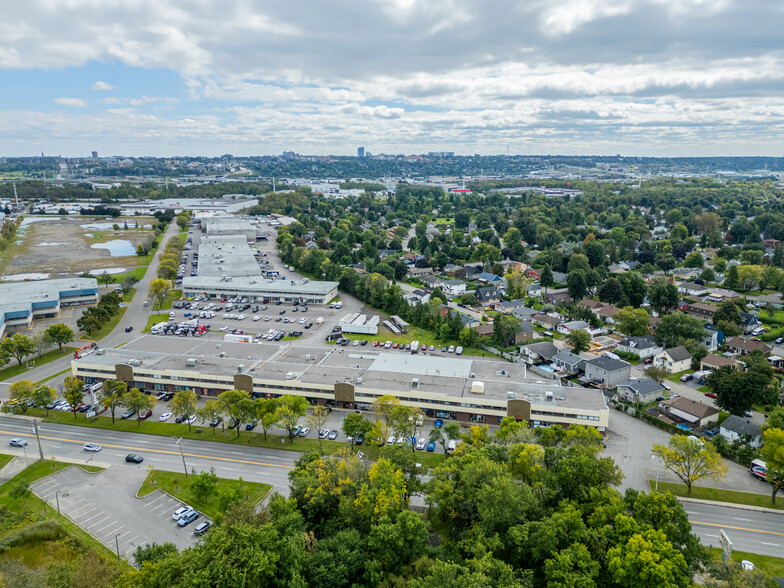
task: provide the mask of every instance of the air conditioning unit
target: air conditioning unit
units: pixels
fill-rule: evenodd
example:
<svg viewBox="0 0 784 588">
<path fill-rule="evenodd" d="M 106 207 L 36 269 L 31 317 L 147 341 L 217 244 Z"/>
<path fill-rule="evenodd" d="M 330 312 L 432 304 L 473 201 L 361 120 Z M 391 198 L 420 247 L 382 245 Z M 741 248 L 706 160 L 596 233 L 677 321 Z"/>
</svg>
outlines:
<svg viewBox="0 0 784 588">
<path fill-rule="evenodd" d="M 419 378 L 413 378 L 411 382 L 411 387 L 414 388 L 418 388 L 419 386 L 420 381 Z"/>
<path fill-rule="evenodd" d="M 245 365 L 241 364 L 237 366 L 237 373 L 240 374 L 244 371 L 244 366 Z"/>
<path fill-rule="evenodd" d="M 187 359 L 186 360 L 186 367 L 195 367 L 197 363 L 197 360 L 194 358 L 189 358 Z"/>
</svg>

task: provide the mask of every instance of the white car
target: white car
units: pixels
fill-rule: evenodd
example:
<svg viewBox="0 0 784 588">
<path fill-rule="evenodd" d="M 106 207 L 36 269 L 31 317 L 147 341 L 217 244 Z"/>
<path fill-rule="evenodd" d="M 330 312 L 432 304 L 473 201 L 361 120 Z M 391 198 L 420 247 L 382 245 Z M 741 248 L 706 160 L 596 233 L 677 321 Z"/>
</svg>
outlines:
<svg viewBox="0 0 784 588">
<path fill-rule="evenodd" d="M 304 324 L 306 322 L 306 318 L 305 317 L 301 317 L 303 318 L 300 318 L 299 322 L 300 324 Z"/>
<path fill-rule="evenodd" d="M 191 510 L 193 510 L 190 506 L 186 505 L 183 506 L 175 510 L 172 517 L 173 520 L 179 520 L 180 517 L 185 513 Z"/>
<path fill-rule="evenodd" d="M 159 418 L 159 420 L 163 422 L 168 420 L 172 417 L 172 413 L 170 412 L 165 412 L 167 413 L 163 413 Z"/>
<path fill-rule="evenodd" d="M 418 450 L 424 450 L 425 447 L 427 442 L 425 438 L 421 438 L 417 441 L 416 448 Z"/>
<path fill-rule="evenodd" d="M 227 326 L 223 326 L 221 327 L 220 327 L 219 331 L 224 332 L 228 331 L 228 327 Z"/>
<path fill-rule="evenodd" d="M 273 319 L 272 318 L 271 316 L 265 316 L 264 319 L 265 321 L 269 321 Z"/>
<path fill-rule="evenodd" d="M 187 423 L 189 424 L 193 424 L 196 420 L 197 419 L 196 415 L 192 415 L 187 419 Z"/>
<path fill-rule="evenodd" d="M 394 435 L 390 435 L 387 440 L 387 444 L 390 445 L 394 445 L 396 440 L 395 436 Z"/>
<path fill-rule="evenodd" d="M 85 443 L 83 449 L 86 451 L 93 452 L 97 452 L 101 451 L 102 447 L 100 445 L 93 443 Z"/>
<path fill-rule="evenodd" d="M 355 339 L 352 343 L 353 346 L 355 346 L 359 345 L 359 340 L 357 339 Z"/>
<path fill-rule="evenodd" d="M 254 315 L 253 317 L 253 321 L 258 321 L 262 319 L 261 315 Z"/>
<path fill-rule="evenodd" d="M 239 314 L 237 318 L 239 320 L 243 320 L 247 318 L 247 315 L 245 314 Z"/>
</svg>

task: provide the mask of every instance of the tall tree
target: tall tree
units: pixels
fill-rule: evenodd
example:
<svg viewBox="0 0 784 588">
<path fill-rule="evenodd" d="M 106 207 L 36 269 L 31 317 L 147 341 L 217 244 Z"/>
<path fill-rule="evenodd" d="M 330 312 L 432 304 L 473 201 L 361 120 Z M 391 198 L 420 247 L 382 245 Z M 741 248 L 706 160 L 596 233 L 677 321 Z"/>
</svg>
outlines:
<svg viewBox="0 0 784 588">
<path fill-rule="evenodd" d="M 141 412 L 152 409 L 154 405 L 153 399 L 137 388 L 133 388 L 123 396 L 123 405 L 129 410 L 134 411 L 136 415 L 137 425 L 140 426 L 141 420 Z"/>
<path fill-rule="evenodd" d="M 176 415 L 184 415 L 188 417 L 195 415 L 198 402 L 198 398 L 194 391 L 190 389 L 186 389 L 176 393 L 172 399 L 171 404 L 172 412 Z M 191 420 L 189 417 L 186 421 L 188 424 L 189 431 L 191 431 Z"/>
<path fill-rule="evenodd" d="M 156 278 L 151 281 L 149 288 L 150 297 L 153 300 L 154 308 L 159 310 L 164 304 L 171 294 L 171 281 L 160 278 Z"/>
<path fill-rule="evenodd" d="M 44 385 L 39 385 L 34 391 L 32 399 L 37 408 L 46 410 L 46 416 L 48 416 L 48 407 L 56 398 L 56 392 L 54 388 Z"/>
<path fill-rule="evenodd" d="M 319 440 L 319 446 L 321 449 L 322 443 L 322 439 L 320 433 L 324 427 L 331 411 L 326 406 L 320 405 L 314 405 L 311 410 L 311 412 L 307 417 L 308 426 L 314 430 L 318 436 Z"/>
<path fill-rule="evenodd" d="M 11 384 L 9 388 L 9 395 L 11 399 L 19 402 L 24 412 L 27 410 L 27 403 L 33 399 L 35 390 L 35 386 L 31 380 L 21 380 Z"/>
<path fill-rule="evenodd" d="M 58 323 L 49 326 L 46 330 L 46 332 L 52 342 L 58 345 L 61 351 L 63 345 L 74 341 L 75 335 L 73 330 L 67 325 L 63 323 Z"/>
<path fill-rule="evenodd" d="M 701 319 L 691 316 L 679 311 L 663 316 L 656 328 L 654 339 L 660 345 L 669 348 L 684 344 L 686 340 L 697 341 L 701 341 L 704 333 L 704 323 Z"/>
<path fill-rule="evenodd" d="M 763 438 L 764 444 L 760 451 L 762 457 L 765 461 L 767 470 L 766 479 L 772 486 L 771 500 L 774 505 L 777 493 L 784 488 L 784 430 L 780 428 L 769 428 L 763 432 Z"/>
<path fill-rule="evenodd" d="M 555 283 L 553 276 L 552 270 L 548 264 L 546 264 L 543 269 L 540 277 L 539 284 L 543 288 L 545 293 L 547 292 L 547 288 L 553 287 Z"/>
<path fill-rule="evenodd" d="M 622 309 L 615 315 L 614 320 L 616 329 L 620 332 L 630 336 L 643 336 L 649 333 L 650 327 L 650 317 L 645 309 L 628 306 Z"/>
<path fill-rule="evenodd" d="M 648 297 L 652 308 L 660 315 L 668 313 L 671 309 L 676 307 L 678 303 L 678 294 L 677 289 L 664 278 L 656 278 L 649 287 L 648 292 Z"/>
<path fill-rule="evenodd" d="M 588 350 L 591 339 L 590 335 L 584 330 L 572 330 L 565 338 L 566 341 L 573 353 L 578 354 L 583 351 L 587 351 Z"/>
<path fill-rule="evenodd" d="M 278 415 L 277 411 L 278 405 L 278 398 L 259 398 L 254 400 L 255 410 L 255 419 L 257 419 L 262 429 L 265 442 L 269 429 L 278 424 Z"/>
<path fill-rule="evenodd" d="M 75 421 L 76 419 L 76 406 L 83 401 L 84 393 L 84 383 L 75 376 L 66 376 L 63 383 L 64 389 L 64 399 L 71 405 Z"/>
<path fill-rule="evenodd" d="M 115 414 L 117 407 L 124 405 L 125 396 L 128 390 L 127 382 L 116 380 L 105 380 L 102 389 L 102 403 L 111 411 L 112 421 L 115 424 Z"/>
<path fill-rule="evenodd" d="M 583 299 L 587 292 L 587 286 L 585 274 L 582 270 L 576 270 L 569 273 L 567 277 L 567 282 L 568 292 L 573 301 L 579 301 Z"/>
<path fill-rule="evenodd" d="M 240 433 L 241 425 L 251 419 L 253 415 L 248 410 L 254 406 L 242 401 L 250 401 L 250 395 L 246 390 L 227 390 L 219 395 L 219 401 L 223 408 L 223 413 L 232 419 L 232 426 L 236 427 L 237 433 L 239 439 Z"/>
<path fill-rule="evenodd" d="M 36 349 L 35 344 L 31 338 L 21 334 L 17 333 L 0 341 L 0 349 L 8 355 L 16 359 L 20 368 L 25 357 L 35 353 Z"/>
<path fill-rule="evenodd" d="M 725 476 L 728 470 L 721 457 L 712 444 L 705 444 L 701 441 L 690 436 L 674 435 L 666 446 L 654 443 L 653 453 L 662 459 L 664 467 L 674 473 L 686 486 L 689 495 L 693 484 L 702 479 L 709 479 L 720 480 Z"/>
<path fill-rule="evenodd" d="M 342 425 L 342 431 L 351 441 L 351 448 L 353 452 L 354 441 L 358 438 L 363 438 L 367 437 L 373 427 L 373 423 L 367 420 L 363 415 L 355 413 L 350 413 L 345 416 Z"/>
<path fill-rule="evenodd" d="M 306 415 L 308 406 L 308 402 L 304 397 L 291 395 L 282 395 L 278 400 L 278 406 L 276 410 L 277 421 L 288 433 L 290 440 L 294 439 L 296 429 L 298 425 L 299 419 Z"/>
</svg>

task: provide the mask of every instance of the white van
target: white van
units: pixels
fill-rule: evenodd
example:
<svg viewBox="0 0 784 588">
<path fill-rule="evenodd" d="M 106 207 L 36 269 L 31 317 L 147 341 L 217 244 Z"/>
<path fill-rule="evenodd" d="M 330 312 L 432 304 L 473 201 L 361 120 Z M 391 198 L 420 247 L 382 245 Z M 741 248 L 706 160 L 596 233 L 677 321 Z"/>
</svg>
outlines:
<svg viewBox="0 0 784 588">
<path fill-rule="evenodd" d="M 458 355 L 462 355 L 463 351 L 463 347 L 462 346 L 458 346 L 455 351 L 456 354 Z"/>
<path fill-rule="evenodd" d="M 455 450 L 457 446 L 457 441 L 455 440 L 450 440 L 447 445 L 447 452 L 451 453 L 451 452 Z"/>
</svg>

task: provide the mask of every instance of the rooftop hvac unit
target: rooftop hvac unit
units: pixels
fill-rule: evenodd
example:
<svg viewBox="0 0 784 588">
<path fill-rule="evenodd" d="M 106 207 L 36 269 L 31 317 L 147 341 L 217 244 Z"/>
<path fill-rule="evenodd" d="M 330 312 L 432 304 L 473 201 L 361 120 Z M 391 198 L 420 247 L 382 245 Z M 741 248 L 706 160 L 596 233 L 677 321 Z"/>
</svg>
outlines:
<svg viewBox="0 0 784 588">
<path fill-rule="evenodd" d="M 359 385 L 363 384 L 363 379 L 362 377 L 358 377 L 356 380 L 356 384 Z"/>
<path fill-rule="evenodd" d="M 287 372 L 286 376 L 286 380 L 293 380 L 295 375 L 293 372 Z"/>
<path fill-rule="evenodd" d="M 554 400 L 554 396 L 552 391 L 546 391 L 545 394 L 545 398 L 547 401 L 551 401 Z"/>
<path fill-rule="evenodd" d="M 96 355 L 103 355 L 105 354 L 105 350 L 101 349 L 99 349 L 95 351 Z"/>
<path fill-rule="evenodd" d="M 516 393 L 513 391 L 507 391 L 507 398 L 508 400 L 515 399 L 516 397 Z"/>
<path fill-rule="evenodd" d="M 243 372 L 244 368 L 244 366 L 245 365 L 241 364 L 237 366 L 237 372 L 238 374 Z"/>
<path fill-rule="evenodd" d="M 413 378 L 411 382 L 411 387 L 414 388 L 418 388 L 420 383 L 419 378 Z"/>
<path fill-rule="evenodd" d="M 131 359 L 128 363 L 132 366 L 141 366 L 141 360 L 137 359 Z"/>
<path fill-rule="evenodd" d="M 197 363 L 197 360 L 194 358 L 189 358 L 187 359 L 186 360 L 186 367 L 195 367 Z"/>
<path fill-rule="evenodd" d="M 471 393 L 474 394 L 484 394 L 484 389 L 485 387 L 484 382 L 478 381 L 473 381 L 471 387 Z"/>
</svg>

